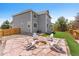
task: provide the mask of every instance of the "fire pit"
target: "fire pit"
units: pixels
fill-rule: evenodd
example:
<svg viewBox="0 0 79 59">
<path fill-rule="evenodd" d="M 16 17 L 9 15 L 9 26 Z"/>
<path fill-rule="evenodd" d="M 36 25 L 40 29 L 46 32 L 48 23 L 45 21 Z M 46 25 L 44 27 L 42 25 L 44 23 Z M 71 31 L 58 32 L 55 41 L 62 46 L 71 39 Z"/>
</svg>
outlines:
<svg viewBox="0 0 79 59">
<path fill-rule="evenodd" d="M 47 42 L 45 41 L 38 41 L 37 40 L 36 45 L 42 46 L 47 44 Z"/>
<path fill-rule="evenodd" d="M 39 40 L 35 42 L 35 46 L 38 48 L 46 48 L 46 46 L 49 46 L 49 42 L 47 41 L 41 40 Z"/>
</svg>

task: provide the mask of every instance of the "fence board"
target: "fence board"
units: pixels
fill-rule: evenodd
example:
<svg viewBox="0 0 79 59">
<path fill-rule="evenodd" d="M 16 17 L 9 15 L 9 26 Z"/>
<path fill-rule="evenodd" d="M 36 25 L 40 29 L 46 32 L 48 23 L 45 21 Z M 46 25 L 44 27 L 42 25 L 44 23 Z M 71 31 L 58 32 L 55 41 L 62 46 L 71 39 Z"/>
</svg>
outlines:
<svg viewBox="0 0 79 59">
<path fill-rule="evenodd" d="M 12 28 L 8 29 L 4 29 L 0 30 L 0 36 L 4 36 L 16 34 L 20 34 L 20 30 L 21 32 L 20 28 Z"/>
</svg>

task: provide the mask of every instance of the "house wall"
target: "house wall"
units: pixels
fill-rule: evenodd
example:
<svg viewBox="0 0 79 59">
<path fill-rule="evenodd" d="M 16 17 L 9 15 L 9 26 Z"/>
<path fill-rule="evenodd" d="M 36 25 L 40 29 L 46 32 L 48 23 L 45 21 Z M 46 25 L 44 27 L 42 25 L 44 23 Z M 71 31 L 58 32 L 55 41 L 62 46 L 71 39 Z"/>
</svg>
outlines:
<svg viewBox="0 0 79 59">
<path fill-rule="evenodd" d="M 46 14 L 41 14 L 39 15 L 36 12 L 30 11 L 29 12 L 25 12 L 18 15 L 13 16 L 13 22 L 12 22 L 12 26 L 13 28 L 21 28 L 21 33 L 34 33 L 34 32 L 37 32 L 38 30 L 44 33 L 46 33 L 46 32 L 50 32 L 50 28 L 49 28 L 51 23 L 50 17 L 47 15 L 47 13 Z M 37 24 L 37 27 L 34 27 L 34 23 L 36 23 Z M 37 17 L 34 17 L 34 15 Z M 28 26 L 28 25 L 30 25 Z M 48 24 L 48 25 L 47 25 Z M 30 26 L 30 27 L 29 27 Z"/>
<path fill-rule="evenodd" d="M 47 31 L 48 33 L 51 32 L 50 26 L 51 24 L 51 18 L 47 15 L 46 14 L 47 18 Z"/>
<path fill-rule="evenodd" d="M 28 32 L 32 33 L 32 12 L 26 12 L 28 13 L 24 13 L 20 15 L 14 16 L 13 19 L 12 27 L 15 28 L 21 28 L 21 32 L 24 33 L 28 33 Z M 27 26 L 30 25 L 30 27 Z"/>
<path fill-rule="evenodd" d="M 46 28 L 47 30 L 46 25 L 46 15 L 44 14 L 40 14 L 42 15 L 39 15 L 38 23 L 38 27 L 39 31 L 44 32 L 44 33 L 47 32 Z"/>
<path fill-rule="evenodd" d="M 39 31 L 38 30 L 38 15 L 36 13 L 32 12 L 32 33 Z M 35 22 L 37 25 L 37 27 L 34 27 Z M 34 16 L 35 16 L 35 17 L 34 18 Z"/>
</svg>

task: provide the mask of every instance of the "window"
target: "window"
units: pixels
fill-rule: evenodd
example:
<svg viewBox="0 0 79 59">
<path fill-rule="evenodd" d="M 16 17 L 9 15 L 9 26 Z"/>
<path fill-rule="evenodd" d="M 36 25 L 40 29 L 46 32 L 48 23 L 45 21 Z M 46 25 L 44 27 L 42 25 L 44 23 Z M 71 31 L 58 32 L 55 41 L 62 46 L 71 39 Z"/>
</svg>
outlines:
<svg viewBox="0 0 79 59">
<path fill-rule="evenodd" d="M 34 23 L 34 27 L 37 27 L 37 25 L 38 24 Z"/>
<path fill-rule="evenodd" d="M 31 25 L 28 25 L 28 29 L 30 26 Z"/>
<path fill-rule="evenodd" d="M 48 28 L 48 23 L 47 26 Z"/>
</svg>

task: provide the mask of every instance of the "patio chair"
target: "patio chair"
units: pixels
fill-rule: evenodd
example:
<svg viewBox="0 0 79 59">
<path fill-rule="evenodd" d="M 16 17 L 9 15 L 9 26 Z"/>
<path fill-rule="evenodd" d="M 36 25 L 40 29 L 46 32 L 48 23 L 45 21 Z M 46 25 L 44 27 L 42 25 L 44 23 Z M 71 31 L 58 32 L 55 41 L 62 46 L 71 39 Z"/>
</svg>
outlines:
<svg viewBox="0 0 79 59">
<path fill-rule="evenodd" d="M 47 38 L 47 41 L 53 42 L 53 39 Z"/>
<path fill-rule="evenodd" d="M 32 33 L 34 34 L 32 35 L 34 40 L 37 40 L 38 38 L 37 39 L 38 35 L 36 33 Z"/>
<path fill-rule="evenodd" d="M 33 43 L 29 43 L 26 47 L 26 49 L 27 51 L 36 49 L 36 46 L 34 45 L 31 44 Z"/>
<path fill-rule="evenodd" d="M 50 48 L 51 50 L 61 53 L 63 53 L 64 55 L 65 51 L 63 49 L 56 44 L 53 44 Z"/>
<path fill-rule="evenodd" d="M 46 39 L 49 41 L 53 42 L 53 34 L 49 34 L 51 35 Z"/>
</svg>

